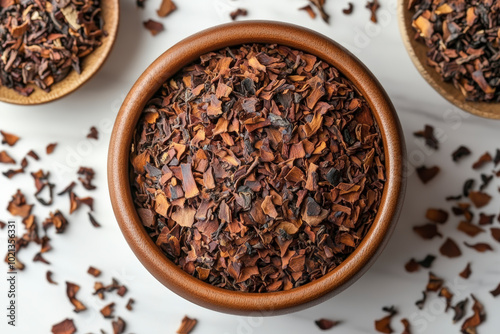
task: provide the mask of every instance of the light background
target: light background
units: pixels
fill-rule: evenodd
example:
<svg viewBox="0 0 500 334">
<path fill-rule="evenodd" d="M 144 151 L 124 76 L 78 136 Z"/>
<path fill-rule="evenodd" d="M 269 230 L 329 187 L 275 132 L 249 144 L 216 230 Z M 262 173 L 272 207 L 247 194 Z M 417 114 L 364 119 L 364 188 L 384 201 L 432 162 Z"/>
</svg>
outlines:
<svg viewBox="0 0 500 334">
<path fill-rule="evenodd" d="M 442 300 L 430 295 L 425 311 L 419 311 L 414 304 L 427 284 L 427 271 L 408 275 L 403 266 L 412 256 L 422 260 L 428 253 L 437 254 L 442 240 L 422 241 L 412 231 L 412 225 L 425 223 L 424 213 L 429 206 L 450 208 L 444 197 L 460 193 L 463 182 L 468 177 L 479 178 L 479 173 L 472 171 L 471 164 L 486 150 L 492 151 L 500 146 L 499 122 L 468 115 L 456 109 L 436 93 L 418 74 L 405 51 L 398 30 L 395 0 L 381 0 L 378 25 L 371 24 L 364 0 L 352 0 L 356 6 L 352 15 L 346 16 L 340 11 L 348 5 L 346 0 L 328 1 L 326 8 L 332 16 L 330 26 L 319 19 L 311 20 L 306 13 L 296 9 L 306 4 L 306 0 L 177 0 L 178 10 L 166 19 L 155 16 L 160 0 L 147 0 L 145 10 L 136 8 L 134 0 L 121 1 L 121 25 L 116 45 L 104 67 L 90 82 L 73 94 L 48 105 L 29 107 L 0 104 L 0 129 L 22 136 L 14 150 L 2 145 L 19 161 L 32 148 L 42 157 L 39 162 L 30 161 L 29 171 L 50 170 L 59 191 L 75 178 L 80 165 L 95 168 L 97 190 L 90 193 L 80 186 L 75 190 L 79 196 L 89 195 L 95 197 L 95 217 L 104 226 L 96 230 L 89 224 L 85 208 L 68 217 L 69 226 L 63 235 L 50 234 L 53 250 L 45 255 L 52 265 L 30 262 L 38 248 L 33 245 L 19 255 L 28 268 L 19 275 L 18 328 L 7 327 L 4 311 L 0 312 L 0 333 L 48 333 L 52 325 L 68 317 L 74 319 L 79 333 L 98 332 L 101 328 L 111 333 L 111 321 L 103 319 L 98 310 L 111 300 L 117 303 L 115 314 L 127 320 L 127 333 L 174 333 L 185 313 L 200 321 L 194 333 L 318 333 L 314 319 L 325 317 L 344 322 L 331 333 L 374 333 L 373 321 L 385 315 L 380 309 L 384 306 L 395 305 L 401 313 L 392 322 L 396 333 L 403 329 L 398 319 L 406 317 L 415 324 L 414 333 L 459 333 L 459 326 L 451 323 L 452 312 L 444 313 Z M 114 118 L 125 95 L 138 77 L 151 62 L 176 42 L 205 28 L 230 21 L 227 14 L 238 6 L 249 9 L 248 19 L 280 20 L 305 26 L 327 35 L 345 46 L 365 63 L 382 83 L 395 105 L 403 126 L 411 166 L 440 164 L 443 172 L 425 187 L 412 172 L 409 178 L 407 196 L 398 226 L 387 248 L 371 270 L 346 291 L 320 305 L 291 315 L 263 318 L 236 317 L 209 311 L 184 300 L 162 286 L 141 265 L 129 248 L 120 232 L 112 211 L 107 189 L 106 170 L 107 147 Z M 438 257 L 431 270 L 447 280 L 456 294 L 455 302 L 473 293 L 485 304 L 489 320 L 479 328 L 479 333 L 497 333 L 500 326 L 500 297 L 495 300 L 489 293 L 500 281 L 499 243 L 495 244 L 488 232 L 472 240 L 490 242 L 496 251 L 483 255 L 462 246 L 463 256 L 453 260 Z M 18 187 L 24 191 L 30 203 L 34 203 L 32 179 L 28 172 L 9 181 L 0 175 L 0 220 L 8 220 L 7 203 Z M 104 270 L 100 279 L 109 284 L 113 276 L 130 289 L 125 299 L 110 293 L 104 302 L 91 295 L 94 279 L 86 273 L 89 264 Z M 438 152 L 429 151 L 411 134 L 428 123 L 434 125 L 441 133 L 441 147 Z M 90 309 L 75 315 L 66 296 L 64 280 L 82 285 L 78 297 Z M 167 30 L 153 38 L 141 23 L 149 18 L 161 20 Z M 456 165 L 449 154 L 461 144 L 469 146 L 475 154 Z M 460 242 L 468 238 L 456 230 L 459 218 L 452 217 L 442 230 Z M 495 197 L 483 212 L 498 214 L 498 177 L 488 189 Z M 473 274 L 469 280 L 456 279 L 468 261 L 472 261 Z M 0 306 L 5 309 L 7 285 L 0 273 Z M 85 138 L 91 125 L 98 127 L 100 137 L 97 142 Z M 34 212 L 40 224 L 50 210 L 37 204 Z M 68 198 L 59 197 L 51 209 L 60 208 L 67 215 Z M 59 285 L 49 285 L 45 279 L 45 271 L 51 269 Z M 60 143 L 52 156 L 44 155 L 45 146 L 52 142 Z M 6 229 L 0 232 L 0 254 L 6 251 Z M 136 300 L 132 313 L 123 308 L 129 296 Z"/>
</svg>

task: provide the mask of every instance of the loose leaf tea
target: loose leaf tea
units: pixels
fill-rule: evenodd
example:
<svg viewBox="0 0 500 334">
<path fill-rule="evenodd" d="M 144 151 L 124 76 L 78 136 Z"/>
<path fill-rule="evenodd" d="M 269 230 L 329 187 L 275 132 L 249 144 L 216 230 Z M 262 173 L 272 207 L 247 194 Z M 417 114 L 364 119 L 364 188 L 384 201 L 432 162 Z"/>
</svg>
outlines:
<svg viewBox="0 0 500 334">
<path fill-rule="evenodd" d="M 468 148 L 464 146 L 460 146 L 459 148 L 455 150 L 452 154 L 452 157 L 453 161 L 457 162 L 463 158 L 470 155 L 471 153 L 471 152 Z"/>
<path fill-rule="evenodd" d="M 52 154 L 54 151 L 57 145 L 57 143 L 53 143 L 49 144 L 46 148 L 46 153 L 48 154 Z"/>
<path fill-rule="evenodd" d="M 494 296 L 492 297 L 498 297 L 496 296 L 500 295 L 500 284 L 493 290 L 489 292 Z"/>
<path fill-rule="evenodd" d="M 432 239 L 435 237 L 442 237 L 442 235 L 438 230 L 438 229 L 437 225 L 429 223 L 424 225 L 418 226 L 414 226 L 413 228 L 414 232 L 418 234 L 422 238 L 427 240 Z"/>
<path fill-rule="evenodd" d="M 126 324 L 124 320 L 120 317 L 118 317 L 116 321 L 112 321 L 113 334 L 120 334 L 124 333 L 126 328 Z"/>
<path fill-rule="evenodd" d="M 449 215 L 447 211 L 440 209 L 435 209 L 431 208 L 427 210 L 426 214 L 426 218 L 431 221 L 435 223 L 444 224 L 448 219 Z"/>
<path fill-rule="evenodd" d="M 485 152 L 473 165 L 472 168 L 475 169 L 479 169 L 481 168 L 486 164 L 493 161 L 493 159 L 490 154 L 489 152 Z"/>
<path fill-rule="evenodd" d="M 113 302 L 103 307 L 100 311 L 104 318 L 111 318 L 115 317 L 113 315 L 115 303 Z"/>
<path fill-rule="evenodd" d="M 52 275 L 53 273 L 51 271 L 47 271 L 46 273 L 46 277 L 47 281 L 51 284 L 57 285 L 58 283 L 53 280 Z"/>
<path fill-rule="evenodd" d="M 100 276 L 101 272 L 100 270 L 94 267 L 90 266 L 88 269 L 87 273 L 88 273 L 93 276 L 96 277 Z"/>
<path fill-rule="evenodd" d="M 52 330 L 51 330 L 53 334 L 72 334 L 76 332 L 77 330 L 72 319 L 66 319 L 61 322 L 52 326 Z"/>
<path fill-rule="evenodd" d="M 163 31 L 164 31 L 164 25 L 161 23 L 150 19 L 147 21 L 143 22 L 144 27 L 150 31 L 153 36 L 155 36 L 159 33 Z"/>
<path fill-rule="evenodd" d="M 486 318 L 486 316 L 483 305 L 476 299 L 474 295 L 471 295 L 472 299 L 474 300 L 474 304 L 472 308 L 474 314 L 463 322 L 462 327 L 462 332 L 465 333 L 477 333 L 477 327 L 483 323 Z"/>
<path fill-rule="evenodd" d="M 345 15 L 349 15 L 352 14 L 354 7 L 353 3 L 351 2 L 349 2 L 348 5 L 348 7 L 342 10 Z"/>
<path fill-rule="evenodd" d="M 458 321 L 462 320 L 466 313 L 466 310 L 465 310 L 469 300 L 468 298 L 465 299 L 459 302 L 454 306 L 452 307 L 455 313 L 453 319 L 453 323 L 457 323 Z"/>
<path fill-rule="evenodd" d="M 321 330 L 328 330 L 336 326 L 341 322 L 337 321 L 334 321 L 329 319 L 321 318 L 323 319 L 316 320 L 315 323 Z"/>
<path fill-rule="evenodd" d="M 2 136 L 2 144 L 6 144 L 10 146 L 14 146 L 20 138 L 20 137 L 17 136 L 13 134 L 5 132 L 1 130 L 0 129 L 0 133 Z M 1 61 L 0 63 L 1 65 Z"/>
<path fill-rule="evenodd" d="M 450 238 L 447 238 L 446 240 L 440 248 L 440 253 L 445 256 L 451 258 L 459 257 L 462 253 L 455 241 Z"/>
<path fill-rule="evenodd" d="M 67 290 L 66 290 L 68 298 L 75 308 L 74 307 L 74 312 L 78 313 L 79 312 L 86 310 L 86 308 L 76 297 L 77 292 L 81 289 L 78 285 L 68 282 L 66 282 Z"/>
<path fill-rule="evenodd" d="M 188 316 L 184 316 L 184 318 L 183 318 L 180 326 L 176 332 L 178 334 L 188 334 L 193 330 L 197 323 L 197 320 L 193 318 L 189 318 Z"/>
<path fill-rule="evenodd" d="M 472 272 L 471 268 L 471 264 L 469 261 L 466 266 L 462 272 L 460 272 L 459 276 L 465 279 L 468 279 L 470 276 Z"/>
<path fill-rule="evenodd" d="M 17 162 L 5 151 L 1 151 L 0 154 L 0 163 L 9 164 L 14 164 Z"/>
<path fill-rule="evenodd" d="M 428 49 L 427 54 L 427 64 L 433 68 L 440 75 L 443 80 L 452 84 L 462 93 L 466 100 L 475 101 L 498 102 L 500 98 L 500 92 L 497 88 L 500 83 L 500 70 L 497 65 L 500 55 L 498 45 L 498 32 L 500 25 L 500 12 L 497 1 L 470 0 L 472 1 L 410 1 L 409 8 L 414 14 L 412 18 L 412 25 L 416 31 L 415 39 L 425 43 Z"/>
<path fill-rule="evenodd" d="M 401 320 L 401 324 L 402 323 L 404 328 L 402 333 L 400 334 L 411 334 L 410 325 L 410 324 L 408 320 L 408 319 L 405 318 Z"/>
<path fill-rule="evenodd" d="M 500 242 L 500 228 L 491 228 L 491 234 L 494 239 L 498 242 Z"/>
<path fill-rule="evenodd" d="M 388 315 L 380 319 L 375 321 L 375 330 L 381 333 L 385 333 L 389 334 L 393 333 L 393 331 L 391 327 L 391 321 L 393 317 L 397 314 L 397 311 L 393 308 L 395 307 L 385 307 L 384 306 L 383 311 L 390 313 Z"/>
<path fill-rule="evenodd" d="M 490 245 L 486 243 L 482 243 L 470 244 L 468 242 L 464 242 L 464 245 L 477 251 L 482 253 L 488 251 L 493 251 L 493 249 Z"/>
<path fill-rule="evenodd" d="M 310 3 L 316 7 L 319 12 L 321 17 L 325 23 L 329 24 L 330 17 L 328 13 L 325 11 L 324 6 L 325 6 L 326 0 L 309 0 Z"/>
<path fill-rule="evenodd" d="M 434 133 L 434 127 L 429 125 L 425 125 L 425 127 L 423 131 L 418 131 L 413 133 L 415 137 L 424 138 L 427 146 L 436 150 L 439 148 L 439 143 Z"/>
<path fill-rule="evenodd" d="M 299 10 L 303 10 L 307 12 L 309 14 L 310 18 L 314 19 L 316 18 L 316 14 L 311 6 L 312 5 L 306 5 L 306 6 L 299 8 Z"/>
<path fill-rule="evenodd" d="M 90 139 L 93 139 L 98 140 L 98 131 L 96 127 L 92 126 L 89 131 L 89 133 L 86 137 Z"/>
<path fill-rule="evenodd" d="M 48 93 L 54 84 L 60 82 L 74 69 L 79 75 L 82 70 L 81 60 L 102 44 L 101 40 L 106 33 L 102 30 L 104 23 L 101 13 L 100 1 L 58 1 L 54 2 L 33 0 L 24 1 L 2 1 L 2 13 L 0 17 L 0 39 L 3 43 L 0 49 L 0 85 L 13 89 L 21 95 L 28 96 L 34 91 L 33 84 Z"/>
<path fill-rule="evenodd" d="M 426 166 L 422 166 L 415 169 L 417 170 L 417 174 L 421 181 L 425 184 L 432 180 L 440 171 L 440 168 L 437 166 L 435 166 L 428 168 Z"/>
<path fill-rule="evenodd" d="M 367 1 L 366 8 L 371 12 L 371 16 L 370 19 L 373 23 L 377 23 L 378 21 L 377 16 L 377 12 L 380 7 L 378 0 L 374 0 L 372 1 Z"/>
<path fill-rule="evenodd" d="M 161 6 L 160 7 L 157 11 L 158 16 L 161 17 L 165 17 L 169 15 L 178 8 L 176 7 L 175 3 L 171 0 L 162 0 Z"/>
<path fill-rule="evenodd" d="M 201 56 L 199 61 L 186 67 L 164 85 L 147 104 L 138 122 L 130 154 L 133 178 L 131 182 L 138 215 L 149 234 L 167 257 L 189 274 L 218 287 L 249 292 L 266 292 L 286 290 L 303 285 L 324 275 L 344 261 L 360 243 L 376 216 L 385 182 L 385 171 L 382 139 L 368 104 L 355 87 L 335 68 L 312 55 L 283 46 L 256 44 L 227 49 Z"/>
<path fill-rule="evenodd" d="M 243 16 L 247 16 L 248 14 L 247 10 L 239 8 L 234 11 L 230 13 L 230 16 L 233 21 L 235 21 L 238 17 Z"/>
</svg>

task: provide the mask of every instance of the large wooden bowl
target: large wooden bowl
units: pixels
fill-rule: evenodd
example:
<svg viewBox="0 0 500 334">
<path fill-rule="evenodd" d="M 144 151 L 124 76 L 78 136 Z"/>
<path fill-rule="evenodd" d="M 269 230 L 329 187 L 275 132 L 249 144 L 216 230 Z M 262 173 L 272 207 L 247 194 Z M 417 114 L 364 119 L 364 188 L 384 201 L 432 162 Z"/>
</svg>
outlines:
<svg viewBox="0 0 500 334">
<path fill-rule="evenodd" d="M 412 26 L 412 21 L 413 11 L 408 10 L 408 6 L 409 0 L 398 0 L 398 6 L 399 26 L 403 41 L 407 51 L 413 63 L 424 79 L 440 94 L 451 103 L 465 111 L 478 116 L 494 119 L 500 119 L 500 103 L 473 102 L 467 101 L 459 89 L 455 88 L 452 83 L 443 81 L 441 77 L 431 66 L 427 65 L 427 46 L 423 43 L 415 40 L 415 36 L 416 32 Z"/>
<path fill-rule="evenodd" d="M 359 278 L 373 263 L 387 242 L 397 221 L 404 196 L 405 182 L 403 175 L 403 162 L 405 158 L 404 140 L 397 115 L 385 91 L 367 68 L 349 52 L 332 40 L 313 31 L 289 24 L 261 21 L 248 21 L 228 24 L 209 29 L 194 35 L 173 46 L 148 67 L 129 92 L 117 117 L 111 138 L 108 159 L 108 175 L 110 195 L 115 215 L 126 240 L 138 258 L 154 277 L 174 292 L 195 303 L 214 310 L 235 314 L 254 314 L 275 315 L 301 309 L 318 303 L 342 291 Z M 387 180 L 378 213 L 371 228 L 356 250 L 339 266 L 321 278 L 297 288 L 286 291 L 265 293 L 248 293 L 231 291 L 215 287 L 184 272 L 166 257 L 150 238 L 136 212 L 132 197 L 129 179 L 129 152 L 134 129 L 145 104 L 164 82 L 186 65 L 197 59 L 200 55 L 227 47 L 245 43 L 278 43 L 313 54 L 334 66 L 356 85 L 368 102 L 380 127 L 386 158 Z"/>
<path fill-rule="evenodd" d="M 47 93 L 35 85 L 31 85 L 36 90 L 28 97 L 22 96 L 14 90 L 0 85 L 0 101 L 20 105 L 34 105 L 41 104 L 53 101 L 71 93 L 88 81 L 102 66 L 108 57 L 116 39 L 119 23 L 119 0 L 101 0 L 101 7 L 104 24 L 103 28 L 109 35 L 102 38 L 102 45 L 96 49 L 82 60 L 81 67 L 81 74 L 77 73 L 73 70 L 61 81 L 51 86 L 51 91 Z"/>
</svg>

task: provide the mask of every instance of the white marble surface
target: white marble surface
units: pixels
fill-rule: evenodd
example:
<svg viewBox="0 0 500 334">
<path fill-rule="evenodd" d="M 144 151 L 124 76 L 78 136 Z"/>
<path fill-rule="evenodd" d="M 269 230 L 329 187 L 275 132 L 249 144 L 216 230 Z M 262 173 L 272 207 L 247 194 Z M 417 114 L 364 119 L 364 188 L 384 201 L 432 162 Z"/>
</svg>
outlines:
<svg viewBox="0 0 500 334">
<path fill-rule="evenodd" d="M 134 312 L 124 309 L 126 298 L 107 298 L 117 302 L 116 314 L 127 320 L 127 333 L 174 333 L 185 314 L 198 318 L 199 324 L 193 333 L 319 333 L 313 321 L 321 316 L 343 321 L 332 333 L 374 333 L 373 320 L 383 317 L 382 306 L 395 305 L 401 312 L 392 322 L 396 333 L 402 330 L 399 318 L 407 316 L 414 325 L 414 333 L 459 333 L 459 326 L 451 323 L 451 313 L 444 314 L 442 302 L 435 296 L 430 297 L 427 310 L 419 311 L 414 305 L 427 281 L 427 271 L 411 274 L 405 273 L 403 266 L 411 257 L 422 258 L 429 253 L 437 254 L 441 240 L 424 241 L 413 235 L 412 226 L 424 222 L 425 209 L 431 206 L 449 208 L 443 197 L 460 192 L 464 178 L 480 176 L 469 168 L 473 161 L 487 149 L 491 151 L 499 146 L 499 122 L 468 115 L 456 109 L 436 93 L 419 75 L 406 54 L 398 31 L 395 0 L 381 0 L 380 23 L 375 25 L 368 23 L 369 13 L 364 7 L 366 1 L 354 1 L 356 8 L 350 17 L 340 13 L 348 1 L 328 1 L 327 8 L 332 15 L 332 23 L 329 27 L 318 18 L 314 21 L 298 8 L 306 4 L 306 0 L 201 0 L 177 1 L 179 10 L 163 21 L 167 30 L 153 38 L 142 26 L 143 19 L 154 18 L 160 0 L 146 0 L 146 10 L 137 9 L 133 0 L 121 1 L 121 25 L 116 46 L 104 67 L 90 82 L 73 94 L 56 102 L 44 106 L 22 107 L 0 103 L 0 128 L 23 136 L 15 150 L 4 147 L 19 161 L 29 149 L 35 149 L 43 158 L 37 163 L 30 162 L 29 170 L 50 169 L 60 189 L 76 177 L 75 172 L 79 165 L 93 167 L 97 173 L 95 183 L 99 188 L 91 194 L 79 186 L 77 193 L 81 195 L 89 194 L 95 197 L 95 216 L 104 226 L 98 230 L 91 227 L 83 209 L 69 217 L 70 224 L 65 234 L 56 235 L 51 232 L 53 250 L 45 257 L 53 264 L 31 263 L 37 247 L 31 246 L 19 256 L 28 266 L 19 276 L 19 317 L 16 329 L 6 325 L 5 308 L 7 286 L 3 273 L 0 282 L 0 333 L 48 333 L 53 324 L 69 317 L 74 319 L 79 333 L 98 332 L 101 327 L 111 333 L 111 323 L 97 312 L 105 303 L 91 296 L 93 280 L 86 272 L 89 264 L 105 270 L 102 279 L 106 282 L 114 276 L 129 287 L 128 296 L 136 300 Z M 227 13 L 237 5 L 249 9 L 248 19 L 282 20 L 312 28 L 336 40 L 348 48 L 370 68 L 386 89 L 396 107 L 405 133 L 410 164 L 438 164 L 446 170 L 427 186 L 422 185 L 413 172 L 409 175 L 406 200 L 398 226 L 387 248 L 373 267 L 356 283 L 343 293 L 320 305 L 291 315 L 263 318 L 236 317 L 209 311 L 182 299 L 162 286 L 141 265 L 132 253 L 120 232 L 112 212 L 107 190 L 106 175 L 107 149 L 112 123 L 123 98 L 142 71 L 164 51 L 178 41 L 202 29 L 229 21 Z M 453 260 L 438 257 L 432 270 L 449 281 L 461 300 L 472 292 L 486 305 L 488 321 L 478 329 L 480 333 L 498 333 L 500 326 L 500 298 L 494 299 L 488 292 L 500 282 L 500 246 L 486 233 L 475 239 L 490 242 L 496 250 L 488 254 L 480 254 L 462 246 L 463 256 Z M 30 202 L 34 202 L 32 177 L 25 173 L 8 182 L 0 176 L 0 220 L 7 220 L 6 203 L 17 188 L 24 190 Z M 443 133 L 439 152 L 427 151 L 411 134 L 426 123 L 434 124 Z M 82 286 L 79 297 L 90 309 L 76 315 L 66 297 L 64 283 L 67 279 Z M 451 161 L 450 154 L 459 144 L 467 144 L 475 154 L 456 165 Z M 453 218 L 441 229 L 461 242 L 467 238 L 455 229 L 459 219 Z M 498 214 L 498 180 L 488 188 L 495 197 L 484 212 Z M 469 280 L 457 279 L 457 275 L 469 260 L 473 262 L 473 274 Z M 99 127 L 100 137 L 97 142 L 84 139 L 92 125 Z M 42 154 L 46 145 L 51 142 L 59 143 L 53 156 Z M 49 285 L 45 280 L 45 273 L 49 268 L 60 285 Z M 41 221 L 47 216 L 49 209 L 37 205 L 35 212 Z M 67 199 L 58 198 L 53 208 L 61 206 L 67 214 Z M 1 234 L 0 253 L 4 254 L 6 247 L 5 229 Z"/>
</svg>

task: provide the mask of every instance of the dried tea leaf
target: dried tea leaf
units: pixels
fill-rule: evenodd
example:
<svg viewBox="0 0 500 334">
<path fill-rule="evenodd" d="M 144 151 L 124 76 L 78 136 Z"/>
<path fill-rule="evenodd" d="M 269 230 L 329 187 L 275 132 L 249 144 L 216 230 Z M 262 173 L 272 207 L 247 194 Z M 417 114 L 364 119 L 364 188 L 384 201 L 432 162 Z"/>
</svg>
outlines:
<svg viewBox="0 0 500 334">
<path fill-rule="evenodd" d="M 447 257 L 452 258 L 458 257 L 462 255 L 462 253 L 455 241 L 450 238 L 447 238 L 446 240 L 440 248 L 439 250 L 442 255 Z"/>
<path fill-rule="evenodd" d="M 391 327 L 391 321 L 393 317 L 397 314 L 397 311 L 393 308 L 395 307 L 391 307 L 382 309 L 390 314 L 380 319 L 375 321 L 375 330 L 381 333 L 389 333 L 387 334 L 393 333 L 393 331 Z"/>
<path fill-rule="evenodd" d="M 53 274 L 50 270 L 46 272 L 46 277 L 47 281 L 51 284 L 57 285 L 59 283 L 55 282 L 52 278 L 52 274 Z"/>
<path fill-rule="evenodd" d="M 415 137 L 424 138 L 425 140 L 426 145 L 431 148 L 437 150 L 439 147 L 439 142 L 435 136 L 434 131 L 434 127 L 433 127 L 429 125 L 425 125 L 424 130 L 422 131 L 413 132 Z"/>
<path fill-rule="evenodd" d="M 74 308 L 74 312 L 78 313 L 79 312 L 86 310 L 86 308 L 84 304 L 79 301 L 76 297 L 77 292 L 80 290 L 80 287 L 74 283 L 66 282 L 66 292 L 69 299 L 72 304 L 73 304 Z"/>
<path fill-rule="evenodd" d="M 306 6 L 299 8 L 299 10 L 303 10 L 307 12 L 311 19 L 315 19 L 316 18 L 316 14 L 313 9 L 310 5 L 306 5 Z"/>
<path fill-rule="evenodd" d="M 491 234 L 494 239 L 499 242 L 500 242 L 500 228 L 491 228 Z"/>
<path fill-rule="evenodd" d="M 492 297 L 498 297 L 496 296 L 500 295 L 500 284 L 493 290 L 489 292 L 494 296 Z"/>
<path fill-rule="evenodd" d="M 489 152 L 485 152 L 473 165 L 472 168 L 477 170 L 484 166 L 486 164 L 493 161 L 493 159 Z"/>
<path fill-rule="evenodd" d="M 486 316 L 483 305 L 476 299 L 474 295 L 470 295 L 474 301 L 474 303 L 472 309 L 474 313 L 471 317 L 467 318 L 462 325 L 462 332 L 465 333 L 476 333 L 477 327 L 483 323 L 486 317 Z"/>
<path fill-rule="evenodd" d="M 9 164 L 14 164 L 17 162 L 5 151 L 0 151 L 0 163 Z"/>
<path fill-rule="evenodd" d="M 348 5 L 348 7 L 342 10 L 345 15 L 349 15 L 352 14 L 354 7 L 353 3 L 351 2 L 349 2 Z"/>
<path fill-rule="evenodd" d="M 2 140 L 2 144 L 6 144 L 10 146 L 14 146 L 20 138 L 20 137 L 17 136 L 13 134 L 5 132 L 1 130 L 0 129 L 0 134 L 1 134 L 3 138 Z"/>
<path fill-rule="evenodd" d="M 468 298 L 465 299 L 459 302 L 454 306 L 452 307 L 454 311 L 453 323 L 457 323 L 458 321 L 462 320 L 466 313 L 466 310 L 465 310 L 469 300 Z"/>
<path fill-rule="evenodd" d="M 95 228 L 96 226 L 96 228 L 101 226 L 93 216 L 90 212 L 88 212 L 88 216 L 91 223 Z"/>
<path fill-rule="evenodd" d="M 458 230 L 463 232 L 472 237 L 474 237 L 480 233 L 485 232 L 482 228 L 478 226 L 468 222 L 461 221 L 458 226 L 457 228 Z"/>
<path fill-rule="evenodd" d="M 52 154 L 54 151 L 57 145 L 57 143 L 53 143 L 49 144 L 46 148 L 46 153 L 48 154 Z"/>
<path fill-rule="evenodd" d="M 495 217 L 494 213 L 493 215 L 487 215 L 483 213 L 480 213 L 480 216 L 478 224 L 481 225 L 489 225 L 493 224 L 493 221 Z"/>
<path fill-rule="evenodd" d="M 93 276 L 96 277 L 100 276 L 101 272 L 100 270 L 94 267 L 90 266 L 88 269 L 87 273 L 88 273 Z"/>
<path fill-rule="evenodd" d="M 419 265 L 425 268 L 429 268 L 433 265 L 432 264 L 436 258 L 435 256 L 428 254 L 423 260 L 419 261 L 417 261 Z"/>
<path fill-rule="evenodd" d="M 419 263 L 414 259 L 413 258 L 408 262 L 407 262 L 405 266 L 405 270 L 410 273 L 412 273 L 418 271 L 420 267 Z"/>
<path fill-rule="evenodd" d="M 169 15 L 178 8 L 176 7 L 175 3 L 171 0 L 162 0 L 161 6 L 160 7 L 157 11 L 158 16 L 161 17 L 165 17 Z"/>
<path fill-rule="evenodd" d="M 404 328 L 402 334 L 411 334 L 410 325 L 409 321 L 407 320 L 409 319 L 403 318 L 401 321 L 403 325 Z"/>
<path fill-rule="evenodd" d="M 178 334 L 188 334 L 193 330 L 197 323 L 197 320 L 193 318 L 189 318 L 188 316 L 184 316 L 184 318 L 183 318 L 180 326 L 176 332 Z"/>
<path fill-rule="evenodd" d="M 419 226 L 414 226 L 413 228 L 414 232 L 418 234 L 422 238 L 427 240 L 432 239 L 435 237 L 442 237 L 442 234 L 438 231 L 438 227 L 434 224 L 429 223 Z"/>
<path fill-rule="evenodd" d="M 482 253 L 488 251 L 493 251 L 493 249 L 490 245 L 486 243 L 482 243 L 470 244 L 466 242 L 464 242 L 464 245 L 477 251 Z"/>
<path fill-rule="evenodd" d="M 429 278 L 428 283 L 426 287 L 426 292 L 435 292 L 439 291 L 444 283 L 444 281 L 443 279 L 438 277 L 431 272 L 429 272 Z"/>
<path fill-rule="evenodd" d="M 472 272 L 471 268 L 471 264 L 469 261 L 463 271 L 459 273 L 459 276 L 465 279 L 468 279 L 470 276 Z"/>
<path fill-rule="evenodd" d="M 464 146 L 460 146 L 452 153 L 452 157 L 453 161 L 457 162 L 463 158 L 467 157 L 467 156 L 471 155 L 471 151 L 466 147 Z"/>
<path fill-rule="evenodd" d="M 321 18 L 322 18 L 325 23 L 329 24 L 329 20 L 330 18 L 329 14 L 327 14 L 324 8 L 324 6 L 326 2 L 326 0 L 309 0 L 310 3 L 315 6 L 320 13 Z"/>
<path fill-rule="evenodd" d="M 427 299 L 427 293 L 426 291 L 422 291 L 423 296 L 422 299 L 416 301 L 415 304 L 421 311 L 424 307 L 425 303 Z"/>
<path fill-rule="evenodd" d="M 469 197 L 472 202 L 476 207 L 477 208 L 481 208 L 485 206 L 490 202 L 491 198 L 491 196 L 486 193 L 478 191 L 472 191 L 469 193 Z"/>
<path fill-rule="evenodd" d="M 426 218 L 431 221 L 437 223 L 442 224 L 446 223 L 447 220 L 449 215 L 447 211 L 440 209 L 435 209 L 431 208 L 427 210 L 426 214 Z"/>
<path fill-rule="evenodd" d="M 320 319 L 315 321 L 315 324 L 322 330 L 328 330 L 336 326 L 340 323 L 339 321 L 335 321 L 328 319 L 322 318 Z"/>
<path fill-rule="evenodd" d="M 374 0 L 372 1 L 367 1 L 366 8 L 370 10 L 371 14 L 370 20 L 375 23 L 377 23 L 378 22 L 377 17 L 377 12 L 380 7 L 378 0 Z"/>
<path fill-rule="evenodd" d="M 72 319 L 66 319 L 61 322 L 57 324 L 53 325 L 51 330 L 53 334 L 72 334 L 76 332 L 77 330 Z"/>
<path fill-rule="evenodd" d="M 100 312 L 103 316 L 105 318 L 111 318 L 115 317 L 113 315 L 115 303 L 113 302 L 109 304 L 108 304 L 101 309 Z"/>
<path fill-rule="evenodd" d="M 247 16 L 248 14 L 247 10 L 245 9 L 239 8 L 230 13 L 230 16 L 233 21 L 235 21 L 238 17 L 243 16 Z"/>
<path fill-rule="evenodd" d="M 98 140 L 98 135 L 99 135 L 98 131 L 96 127 L 92 126 L 89 131 L 89 132 L 86 137 L 86 138 Z"/>
<path fill-rule="evenodd" d="M 129 299 L 126 305 L 126 309 L 130 311 L 132 311 L 133 307 L 132 305 L 134 304 L 135 300 L 133 298 L 129 298 Z"/>
<path fill-rule="evenodd" d="M 155 36 L 159 33 L 163 31 L 164 31 L 164 26 L 162 23 L 149 19 L 148 21 L 144 21 L 143 24 L 145 28 L 149 30 L 152 35 Z"/>
<path fill-rule="evenodd" d="M 437 166 L 435 166 L 428 168 L 424 166 L 420 166 L 422 167 L 417 168 L 417 174 L 421 181 L 425 184 L 426 184 L 430 181 L 440 172 L 440 168 Z"/>
<path fill-rule="evenodd" d="M 126 328 L 126 324 L 124 320 L 120 317 L 118 317 L 116 321 L 112 321 L 113 334 L 120 334 L 124 333 Z"/>
</svg>

